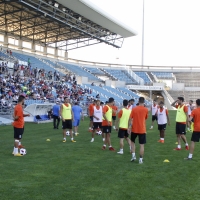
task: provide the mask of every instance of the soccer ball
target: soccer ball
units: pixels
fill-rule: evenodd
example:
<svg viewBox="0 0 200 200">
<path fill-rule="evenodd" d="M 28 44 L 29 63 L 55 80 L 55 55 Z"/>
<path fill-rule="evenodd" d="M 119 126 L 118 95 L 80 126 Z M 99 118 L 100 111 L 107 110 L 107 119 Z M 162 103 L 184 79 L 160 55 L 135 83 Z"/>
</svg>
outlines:
<svg viewBox="0 0 200 200">
<path fill-rule="evenodd" d="M 98 131 L 97 135 L 98 133 L 98 135 L 102 135 L 102 131 Z"/>
<path fill-rule="evenodd" d="M 66 135 L 69 136 L 70 136 L 70 132 L 68 131 L 66 131 Z"/>
<path fill-rule="evenodd" d="M 22 155 L 26 155 L 26 149 L 22 148 L 20 150 L 20 154 Z"/>
</svg>

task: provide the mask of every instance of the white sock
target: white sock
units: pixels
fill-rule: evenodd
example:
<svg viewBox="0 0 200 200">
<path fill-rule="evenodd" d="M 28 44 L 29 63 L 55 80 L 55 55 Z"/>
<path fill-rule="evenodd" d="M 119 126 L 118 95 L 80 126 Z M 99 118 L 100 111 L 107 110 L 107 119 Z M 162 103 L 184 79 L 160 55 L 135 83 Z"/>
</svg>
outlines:
<svg viewBox="0 0 200 200">
<path fill-rule="evenodd" d="M 21 142 L 19 142 L 18 145 L 21 145 Z"/>
<path fill-rule="evenodd" d="M 18 154 L 18 148 L 15 148 L 14 153 L 14 154 Z"/>
<path fill-rule="evenodd" d="M 150 127 L 153 128 L 153 126 Z"/>
<path fill-rule="evenodd" d="M 143 161 L 143 158 L 138 159 L 141 161 Z"/>
<path fill-rule="evenodd" d="M 181 145 L 176 146 L 179 148 L 181 148 Z"/>
<path fill-rule="evenodd" d="M 109 146 L 110 149 L 112 146 Z"/>
<path fill-rule="evenodd" d="M 164 140 L 164 138 L 160 138 L 160 140 Z"/>
<path fill-rule="evenodd" d="M 103 138 L 103 141 L 105 141 L 105 138 Z"/>
<path fill-rule="evenodd" d="M 120 149 L 120 152 L 123 152 L 123 149 Z"/>
<path fill-rule="evenodd" d="M 135 157 L 135 153 L 132 153 L 132 158 Z"/>
<path fill-rule="evenodd" d="M 105 143 L 103 146 L 106 147 Z"/>
<path fill-rule="evenodd" d="M 66 140 L 66 138 L 63 138 L 63 140 Z"/>
<path fill-rule="evenodd" d="M 13 149 L 13 154 L 15 151 L 15 146 Z"/>
<path fill-rule="evenodd" d="M 185 146 L 188 146 L 188 143 L 185 143 Z"/>
<path fill-rule="evenodd" d="M 92 138 L 92 141 L 94 141 L 94 138 Z"/>
<path fill-rule="evenodd" d="M 192 158 L 193 154 L 190 154 L 190 152 L 188 158 Z"/>
<path fill-rule="evenodd" d="M 73 140 L 73 137 L 70 139 Z"/>
</svg>

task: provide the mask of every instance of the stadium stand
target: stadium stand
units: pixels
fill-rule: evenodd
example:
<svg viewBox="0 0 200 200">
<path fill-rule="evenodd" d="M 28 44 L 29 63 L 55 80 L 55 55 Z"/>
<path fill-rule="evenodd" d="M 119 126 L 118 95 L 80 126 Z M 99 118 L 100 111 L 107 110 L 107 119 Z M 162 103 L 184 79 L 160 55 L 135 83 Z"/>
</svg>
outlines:
<svg viewBox="0 0 200 200">
<path fill-rule="evenodd" d="M 88 71 L 88 72 L 92 74 L 98 75 L 102 76 L 100 75 L 105 75 L 105 74 L 101 69 L 97 68 L 89 67 L 85 66 L 82 68 Z"/>
<path fill-rule="evenodd" d="M 13 52 L 13 57 L 17 58 L 19 60 L 28 62 L 29 59 L 30 61 L 30 63 L 31 67 L 35 68 L 37 67 L 39 69 L 44 69 L 48 71 L 53 71 L 54 69 L 45 63 L 41 61 L 37 58 L 33 56 L 25 54 L 17 53 L 18 52 Z"/>
<path fill-rule="evenodd" d="M 146 82 L 144 83 L 146 84 L 150 84 L 152 82 L 146 72 L 141 72 L 133 71 Z"/>
<path fill-rule="evenodd" d="M 88 77 L 89 82 L 90 81 L 101 82 L 102 80 L 92 74 L 85 70 L 81 67 L 76 65 L 64 63 L 59 62 L 59 64 L 67 69 L 78 76 L 83 76 Z"/>
<path fill-rule="evenodd" d="M 178 97 L 184 97 L 185 99 L 185 92 L 183 91 L 177 91 L 169 90 L 168 92 L 175 101 L 177 98 Z"/>
<path fill-rule="evenodd" d="M 154 75 L 159 79 L 173 79 L 174 78 L 173 73 L 163 72 L 152 72 L 153 76 Z"/>
<path fill-rule="evenodd" d="M 127 85 L 128 84 L 139 84 L 135 81 L 137 80 L 135 80 L 124 70 L 110 69 L 104 68 L 104 71 L 109 74 L 116 80 L 125 81 Z"/>
<path fill-rule="evenodd" d="M 179 72 L 181 73 L 176 72 L 176 73 L 173 74 L 177 77 L 176 78 L 177 82 L 180 83 L 184 83 L 185 87 L 200 87 L 200 81 L 199 76 L 200 78 L 200 72 L 193 72 L 183 73 Z"/>
</svg>

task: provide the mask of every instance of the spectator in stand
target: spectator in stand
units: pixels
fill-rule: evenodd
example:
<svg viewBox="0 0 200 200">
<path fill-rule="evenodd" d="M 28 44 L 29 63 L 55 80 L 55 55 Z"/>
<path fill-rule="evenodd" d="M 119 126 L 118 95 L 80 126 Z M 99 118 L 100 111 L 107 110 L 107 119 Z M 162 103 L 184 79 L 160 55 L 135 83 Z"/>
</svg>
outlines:
<svg viewBox="0 0 200 200">
<path fill-rule="evenodd" d="M 29 67 L 31 63 L 30 62 L 30 58 L 28 58 L 28 65 Z"/>
</svg>

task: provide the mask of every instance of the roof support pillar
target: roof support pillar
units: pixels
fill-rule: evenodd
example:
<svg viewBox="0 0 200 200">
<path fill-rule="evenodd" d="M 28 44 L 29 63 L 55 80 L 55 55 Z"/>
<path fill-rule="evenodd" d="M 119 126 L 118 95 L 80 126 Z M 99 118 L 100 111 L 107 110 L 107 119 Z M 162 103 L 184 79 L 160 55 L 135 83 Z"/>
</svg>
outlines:
<svg viewBox="0 0 200 200">
<path fill-rule="evenodd" d="M 21 50 L 23 49 L 23 42 L 20 38 L 18 41 L 18 49 Z"/>
<path fill-rule="evenodd" d="M 3 46 L 8 48 L 9 43 L 8 42 L 8 35 L 6 33 L 4 36 L 4 41 Z"/>
<path fill-rule="evenodd" d="M 43 55 L 46 56 L 47 56 L 47 46 L 44 46 L 44 48 Z"/>
<path fill-rule="evenodd" d="M 66 50 L 65 53 L 64 60 L 68 60 L 68 52 Z"/>
<path fill-rule="evenodd" d="M 55 52 L 54 56 L 57 60 L 59 56 L 58 53 L 58 48 L 56 46 L 55 51 Z"/>
<path fill-rule="evenodd" d="M 31 52 L 36 52 L 36 45 L 33 41 L 32 43 L 31 46 L 32 44 L 32 48 Z"/>
</svg>

